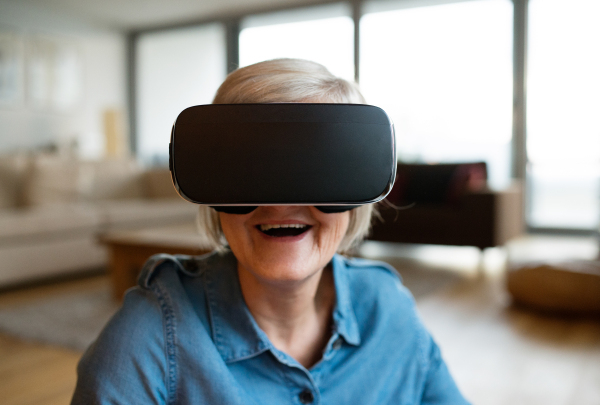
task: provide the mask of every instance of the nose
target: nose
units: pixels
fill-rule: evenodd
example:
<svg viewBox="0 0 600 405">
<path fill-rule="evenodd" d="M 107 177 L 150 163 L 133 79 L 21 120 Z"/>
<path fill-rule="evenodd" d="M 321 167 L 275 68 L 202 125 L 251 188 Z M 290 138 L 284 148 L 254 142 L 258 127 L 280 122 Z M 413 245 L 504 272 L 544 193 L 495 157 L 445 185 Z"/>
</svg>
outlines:
<svg viewBox="0 0 600 405">
<path fill-rule="evenodd" d="M 307 211 L 311 211 L 309 206 L 287 205 L 278 205 L 276 206 L 259 206 L 257 210 L 260 210 L 259 215 L 277 216 L 278 217 L 296 215 L 307 215 Z"/>
<path fill-rule="evenodd" d="M 302 206 L 284 205 L 279 205 L 275 206 L 259 206 L 259 210 L 260 208 L 266 212 L 279 213 L 283 213 L 293 211 L 295 211 L 304 207 Z"/>
</svg>

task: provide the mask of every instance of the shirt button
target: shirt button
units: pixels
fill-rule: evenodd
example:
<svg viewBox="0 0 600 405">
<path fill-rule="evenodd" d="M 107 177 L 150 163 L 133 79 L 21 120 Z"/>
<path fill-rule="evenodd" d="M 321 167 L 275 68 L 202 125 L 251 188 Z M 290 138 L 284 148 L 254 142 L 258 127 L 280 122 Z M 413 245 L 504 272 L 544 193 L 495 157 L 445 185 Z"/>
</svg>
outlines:
<svg viewBox="0 0 600 405">
<path fill-rule="evenodd" d="M 314 397 L 312 393 L 309 389 L 304 389 L 299 395 L 299 399 L 302 404 L 309 404 L 313 402 L 314 401 Z"/>
<path fill-rule="evenodd" d="M 339 350 L 341 348 L 342 344 L 342 340 L 343 339 L 339 338 L 333 343 L 332 348 L 335 350 Z"/>
</svg>

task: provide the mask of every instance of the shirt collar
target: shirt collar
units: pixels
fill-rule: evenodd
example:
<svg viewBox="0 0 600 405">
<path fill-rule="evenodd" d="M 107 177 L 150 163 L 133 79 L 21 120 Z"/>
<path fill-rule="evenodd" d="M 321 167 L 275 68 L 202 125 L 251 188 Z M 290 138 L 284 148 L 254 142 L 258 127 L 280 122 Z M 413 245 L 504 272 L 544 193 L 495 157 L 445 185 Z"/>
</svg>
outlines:
<svg viewBox="0 0 600 405">
<path fill-rule="evenodd" d="M 258 326 L 246 305 L 242 295 L 237 272 L 237 261 L 231 252 L 221 255 L 214 254 L 206 263 L 206 290 L 210 314 L 213 340 L 220 354 L 225 362 L 234 362 L 255 356 L 273 347 L 265 333 Z M 360 336 L 358 326 L 351 303 L 348 278 L 344 259 L 336 254 L 332 260 L 334 279 L 336 291 L 336 305 L 333 313 L 334 329 L 348 343 L 354 345 L 360 345 Z"/>
</svg>

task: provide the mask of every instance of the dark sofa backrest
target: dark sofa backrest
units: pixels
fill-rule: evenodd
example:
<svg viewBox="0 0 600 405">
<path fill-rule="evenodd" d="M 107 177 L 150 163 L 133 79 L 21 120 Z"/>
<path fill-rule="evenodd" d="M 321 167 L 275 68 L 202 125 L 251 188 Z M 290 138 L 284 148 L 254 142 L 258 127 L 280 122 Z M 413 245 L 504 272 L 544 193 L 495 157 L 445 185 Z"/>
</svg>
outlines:
<svg viewBox="0 0 600 405">
<path fill-rule="evenodd" d="M 456 204 L 465 193 L 481 190 L 486 186 L 487 178 L 487 166 L 485 162 L 475 162 L 473 163 L 431 164 L 410 164 L 398 163 L 396 181 L 392 190 L 386 200 L 395 205 L 399 206 L 413 204 Z"/>
</svg>

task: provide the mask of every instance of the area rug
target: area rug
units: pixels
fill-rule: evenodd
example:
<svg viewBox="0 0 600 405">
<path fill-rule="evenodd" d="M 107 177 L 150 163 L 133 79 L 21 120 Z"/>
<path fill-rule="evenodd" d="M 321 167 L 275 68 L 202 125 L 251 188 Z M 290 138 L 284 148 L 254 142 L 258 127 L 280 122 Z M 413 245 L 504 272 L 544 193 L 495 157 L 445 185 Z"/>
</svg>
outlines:
<svg viewBox="0 0 600 405">
<path fill-rule="evenodd" d="M 42 298 L 23 305 L 0 309 L 0 331 L 25 340 L 60 346 L 81 351 L 85 350 L 95 339 L 108 321 L 118 308 L 118 304 L 113 299 L 109 285 L 82 292 L 75 292 L 57 296 Z"/>
<path fill-rule="evenodd" d="M 0 331 L 21 339 L 59 346 L 82 351 L 86 349 L 95 339 L 108 321 L 118 308 L 112 297 L 109 285 L 102 285 L 94 289 L 38 299 L 23 305 L 0 309 Z M 449 286 L 464 278 L 453 272 L 421 267 L 416 261 L 393 258 L 386 260 L 396 268 L 403 278 L 403 282 L 417 299 Z"/>
</svg>

